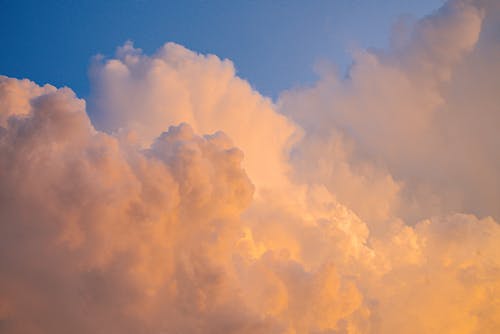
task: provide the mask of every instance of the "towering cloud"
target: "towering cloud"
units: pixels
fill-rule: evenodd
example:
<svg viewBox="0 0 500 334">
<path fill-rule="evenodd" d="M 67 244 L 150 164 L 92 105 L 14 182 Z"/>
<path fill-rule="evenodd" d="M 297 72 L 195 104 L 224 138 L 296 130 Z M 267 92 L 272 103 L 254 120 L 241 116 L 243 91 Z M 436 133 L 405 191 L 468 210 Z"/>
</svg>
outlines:
<svg viewBox="0 0 500 334">
<path fill-rule="evenodd" d="M 440 10 L 395 34 L 390 51 L 359 51 L 346 78 L 326 71 L 314 86 L 284 92 L 275 104 L 252 89 L 248 83 L 236 76 L 231 61 L 196 54 L 171 42 L 149 57 L 127 42 L 112 59 L 96 59 L 92 69 L 93 91 L 88 108 L 69 88 L 41 87 L 30 81 L 0 77 L 0 333 L 496 333 L 500 327 L 500 192 L 500 158 L 498 154 L 500 113 L 496 88 L 500 86 L 499 7 L 495 2 L 449 1 Z"/>
<path fill-rule="evenodd" d="M 288 119 L 275 112 L 272 102 L 252 89 L 247 82 L 237 77 L 232 63 L 228 60 L 221 60 L 213 55 L 205 56 L 196 54 L 175 43 L 167 43 L 152 56 L 144 55 L 141 50 L 134 48 L 130 42 L 118 49 L 115 59 L 105 60 L 97 58 L 91 70 L 91 74 L 94 85 L 94 93 L 91 99 L 94 117 L 98 128 L 110 132 L 124 131 L 134 133 L 139 145 L 147 146 L 169 125 L 185 122 L 191 125 L 196 132 L 209 133 L 222 130 L 230 136 L 245 153 L 244 166 L 256 184 L 261 185 L 277 186 L 282 183 L 286 172 L 285 160 L 288 147 L 296 129 Z"/>
<path fill-rule="evenodd" d="M 311 88 L 285 93 L 281 100 L 281 109 L 307 130 L 307 138 L 296 149 L 295 159 L 300 167 L 298 177 L 324 184 L 365 218 L 382 218 L 394 212 L 413 221 L 433 215 L 455 211 L 500 217 L 500 156 L 497 149 L 500 137 L 495 128 L 500 116 L 495 89 L 499 83 L 500 65 L 499 61 L 498 30 L 481 32 L 481 27 L 498 26 L 499 14 L 498 3 L 474 5 L 469 1 L 451 1 L 433 15 L 418 21 L 407 35 L 397 37 L 391 50 L 384 52 L 359 51 L 355 55 L 355 62 L 345 80 L 332 73 L 324 73 L 323 78 Z M 320 161 L 314 166 L 310 161 Z"/>
</svg>

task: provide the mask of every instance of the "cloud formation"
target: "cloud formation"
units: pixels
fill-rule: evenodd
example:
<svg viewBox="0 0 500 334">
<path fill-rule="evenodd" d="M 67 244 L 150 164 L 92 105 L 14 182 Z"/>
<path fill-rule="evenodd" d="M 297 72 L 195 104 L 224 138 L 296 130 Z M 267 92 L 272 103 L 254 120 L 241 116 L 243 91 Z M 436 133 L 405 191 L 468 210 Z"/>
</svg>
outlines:
<svg viewBox="0 0 500 334">
<path fill-rule="evenodd" d="M 500 72 L 498 38 L 498 30 L 481 32 L 482 27 L 497 26 L 500 16 L 496 2 L 474 5 L 469 1 L 450 1 L 434 14 L 416 23 L 413 28 L 401 29 L 389 51 L 358 51 L 354 56 L 354 63 L 346 80 L 331 72 L 323 73 L 323 78 L 312 87 L 284 93 L 281 99 L 281 110 L 306 129 L 306 140 L 295 149 L 294 158 L 299 166 L 298 177 L 324 184 L 365 218 L 383 219 L 394 212 L 413 221 L 433 215 L 445 214 L 451 211 L 468 212 L 482 216 L 492 215 L 498 220 L 500 216 L 498 201 L 500 197 L 500 156 L 496 147 L 500 140 L 494 124 L 498 124 L 500 115 L 494 92 Z M 310 161 L 321 162 L 312 169 Z"/>
<path fill-rule="evenodd" d="M 221 60 L 213 55 L 204 56 L 194 53 L 179 45 L 172 43 L 167 43 L 152 56 L 145 55 L 129 42 L 117 49 L 116 58 L 105 60 L 97 58 L 92 66 L 91 75 L 94 85 L 94 92 L 91 102 L 94 119 L 97 127 L 108 132 L 133 132 L 139 145 L 147 146 L 170 125 L 186 122 L 198 133 L 211 133 L 221 130 L 231 137 L 245 153 L 244 167 L 257 185 L 276 186 L 284 182 L 286 171 L 286 152 L 296 130 L 294 125 L 285 117 L 275 112 L 272 102 L 252 89 L 248 83 L 236 76 L 233 64 L 228 60 Z"/>
<path fill-rule="evenodd" d="M 91 72 L 94 87 L 89 107 L 68 88 L 41 87 L 30 81 L 0 77 L 0 332 L 15 333 L 495 333 L 500 327 L 500 207 L 500 157 L 497 153 L 499 114 L 496 92 L 500 73 L 498 38 L 499 8 L 494 2 L 450 1 L 435 13 L 396 33 L 390 51 L 359 51 L 347 78 L 325 70 L 315 86 L 284 92 L 276 104 L 253 90 L 248 83 L 236 76 L 231 61 L 197 54 L 170 42 L 150 57 L 126 42 L 113 59 L 96 59 Z"/>
</svg>

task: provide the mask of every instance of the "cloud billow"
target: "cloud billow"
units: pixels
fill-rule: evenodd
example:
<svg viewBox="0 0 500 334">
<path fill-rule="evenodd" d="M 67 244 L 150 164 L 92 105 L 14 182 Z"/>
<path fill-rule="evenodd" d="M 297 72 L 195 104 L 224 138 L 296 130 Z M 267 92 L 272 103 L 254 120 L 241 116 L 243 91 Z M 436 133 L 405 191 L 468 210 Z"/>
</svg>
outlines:
<svg viewBox="0 0 500 334">
<path fill-rule="evenodd" d="M 494 2 L 450 1 L 435 13 L 415 23 L 407 36 L 394 36 L 393 46 L 387 51 L 358 51 L 347 79 L 326 71 L 314 86 L 283 92 L 276 103 L 254 91 L 247 82 L 237 77 L 232 62 L 198 54 L 170 42 L 150 57 L 126 42 L 112 59 L 97 59 L 91 69 L 93 92 L 88 105 L 67 88 L 41 87 L 30 81 L 0 77 L 0 332 L 13 333 L 493 333 L 500 328 L 500 229 L 499 220 L 500 158 L 497 153 L 499 113 L 495 88 L 500 77 L 499 50 L 489 27 L 498 23 L 500 10 Z"/>
</svg>

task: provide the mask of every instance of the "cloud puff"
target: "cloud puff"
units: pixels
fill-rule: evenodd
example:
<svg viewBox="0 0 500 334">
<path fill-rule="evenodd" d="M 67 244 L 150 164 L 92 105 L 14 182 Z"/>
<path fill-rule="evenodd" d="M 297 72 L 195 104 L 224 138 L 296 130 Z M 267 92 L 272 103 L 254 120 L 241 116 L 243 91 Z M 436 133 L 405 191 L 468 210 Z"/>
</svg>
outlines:
<svg viewBox="0 0 500 334">
<path fill-rule="evenodd" d="M 155 305 L 175 314 L 175 307 L 194 307 L 193 311 L 206 309 L 211 292 L 224 299 L 217 287 L 225 283 L 224 259 L 233 239 L 238 236 L 236 221 L 240 212 L 251 200 L 253 187 L 240 166 L 242 155 L 225 135 L 219 133 L 204 137 L 196 136 L 188 125 L 172 127 L 160 136 L 147 151 L 136 151 L 108 135 L 94 130 L 83 108 L 84 104 L 66 88 L 30 98 L 31 112 L 27 115 L 11 117 L 1 133 L 2 205 L 1 213 L 2 229 L 2 326 L 8 332 L 32 332 L 36 331 L 73 332 L 136 332 L 149 323 L 158 310 Z M 16 87 L 20 82 L 2 77 L 3 88 Z M 183 319 L 186 326 L 190 321 Z"/>
<path fill-rule="evenodd" d="M 195 131 L 202 133 L 210 133 L 221 130 L 230 136 L 245 154 L 244 166 L 254 182 L 258 187 L 277 186 L 285 181 L 286 167 L 285 161 L 288 148 L 297 129 L 288 119 L 275 112 L 272 102 L 252 89 L 248 83 L 236 76 L 233 64 L 228 60 L 221 60 L 213 55 L 204 56 L 192 52 L 177 44 L 167 43 L 152 56 L 145 55 L 129 42 L 117 49 L 116 58 L 110 59 L 97 59 L 91 70 L 91 77 L 94 83 L 94 93 L 91 99 L 92 114 L 98 128 L 108 131 L 133 131 L 139 143 L 147 146 L 155 138 L 170 125 L 185 122 L 191 125 Z"/>
<path fill-rule="evenodd" d="M 492 45 L 500 12 L 493 2 L 451 1 L 434 14 L 416 23 L 409 34 L 395 36 L 392 50 L 359 52 L 346 79 L 326 72 L 316 85 L 283 93 L 276 106 L 235 75 L 232 63 L 213 56 L 203 56 L 171 43 L 150 57 L 128 43 L 119 49 L 115 59 L 97 60 L 91 72 L 94 86 L 88 114 L 84 103 L 69 88 L 40 87 L 31 81 L 0 77 L 0 318 L 0 331 L 10 333 L 493 333 L 500 328 L 500 226 L 498 221 L 499 157 L 496 153 L 498 109 L 495 89 L 498 78 L 498 47 Z"/>
<path fill-rule="evenodd" d="M 299 178 L 324 184 L 366 219 L 383 219 L 396 213 L 413 221 L 433 215 L 457 211 L 500 217 L 498 202 L 500 185 L 500 157 L 494 143 L 500 142 L 500 137 L 492 125 L 498 123 L 500 115 L 493 87 L 498 85 L 499 63 L 492 58 L 498 58 L 498 37 L 487 31 L 481 35 L 481 26 L 487 27 L 500 18 L 496 9 L 472 4 L 468 1 L 450 1 L 434 14 L 417 22 L 408 34 L 387 51 L 359 51 L 354 56 L 355 61 L 346 78 L 340 78 L 334 73 L 323 71 L 323 78 L 312 87 L 288 92 L 281 96 L 280 110 L 290 116 L 306 130 L 306 139 L 295 148 L 295 160 L 300 168 L 297 173 Z"/>
</svg>

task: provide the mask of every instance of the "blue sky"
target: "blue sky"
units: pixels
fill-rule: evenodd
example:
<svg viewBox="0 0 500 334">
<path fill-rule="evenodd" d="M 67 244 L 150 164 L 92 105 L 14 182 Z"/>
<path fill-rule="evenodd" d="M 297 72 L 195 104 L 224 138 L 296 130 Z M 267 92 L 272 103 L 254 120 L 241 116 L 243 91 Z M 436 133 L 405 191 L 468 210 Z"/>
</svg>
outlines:
<svg viewBox="0 0 500 334">
<path fill-rule="evenodd" d="M 350 64 L 349 49 L 355 47 L 383 47 L 387 45 L 391 26 L 401 15 L 409 15 L 417 18 L 432 12 L 441 5 L 442 0 L 392 0 L 284 1 L 159 1 L 155 0 L 57 1 L 0 0 L 0 39 L 2 46 L 0 57 L 0 74 L 20 78 L 29 78 L 40 84 L 49 83 L 58 86 L 69 86 L 81 97 L 86 97 L 89 91 L 87 72 L 91 57 L 98 53 L 111 57 L 116 47 L 129 40 L 147 53 L 151 53 L 168 41 L 176 42 L 201 53 L 213 53 L 223 58 L 229 58 L 234 62 L 239 75 L 247 80 L 263 94 L 274 97 L 285 89 L 314 82 L 314 64 L 326 60 L 336 64 L 342 71 Z"/>
</svg>

